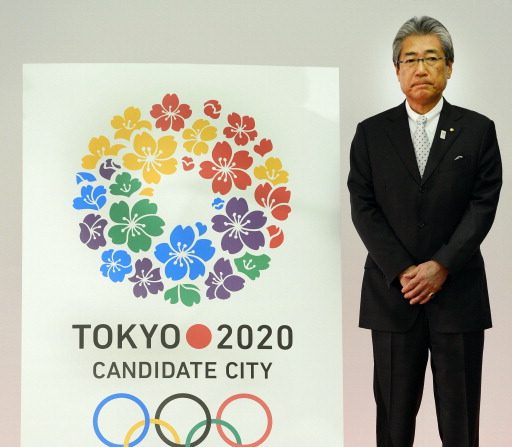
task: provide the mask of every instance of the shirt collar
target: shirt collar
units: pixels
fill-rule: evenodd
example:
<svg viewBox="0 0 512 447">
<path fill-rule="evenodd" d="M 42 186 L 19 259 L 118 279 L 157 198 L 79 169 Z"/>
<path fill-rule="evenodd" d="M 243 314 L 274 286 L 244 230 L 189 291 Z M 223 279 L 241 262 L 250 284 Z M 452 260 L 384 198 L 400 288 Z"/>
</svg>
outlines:
<svg viewBox="0 0 512 447">
<path fill-rule="evenodd" d="M 443 107 L 444 102 L 444 98 L 442 96 L 441 98 L 438 102 L 434 107 L 433 109 L 432 109 L 424 115 L 427 119 L 427 121 L 429 121 L 435 118 L 440 114 Z M 406 99 L 405 103 L 408 116 L 412 121 L 416 122 L 417 118 L 422 115 L 417 113 L 411 108 L 409 104 Z"/>
</svg>

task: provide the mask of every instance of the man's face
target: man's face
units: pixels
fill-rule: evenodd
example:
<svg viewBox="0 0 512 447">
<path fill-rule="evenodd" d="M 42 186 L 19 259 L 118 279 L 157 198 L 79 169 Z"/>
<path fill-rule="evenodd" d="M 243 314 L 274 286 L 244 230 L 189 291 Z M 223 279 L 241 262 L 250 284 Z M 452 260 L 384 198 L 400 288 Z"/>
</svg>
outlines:
<svg viewBox="0 0 512 447">
<path fill-rule="evenodd" d="M 450 77 L 452 72 L 452 64 L 444 60 L 438 60 L 432 67 L 422 61 L 418 62 L 415 66 L 407 66 L 407 64 L 399 64 L 396 68 L 396 73 L 402 90 L 406 96 L 409 104 L 416 112 L 423 114 L 430 110 L 440 99 Z M 445 57 L 440 40 L 436 35 L 411 35 L 404 39 L 402 46 L 399 60 L 435 57 Z"/>
</svg>

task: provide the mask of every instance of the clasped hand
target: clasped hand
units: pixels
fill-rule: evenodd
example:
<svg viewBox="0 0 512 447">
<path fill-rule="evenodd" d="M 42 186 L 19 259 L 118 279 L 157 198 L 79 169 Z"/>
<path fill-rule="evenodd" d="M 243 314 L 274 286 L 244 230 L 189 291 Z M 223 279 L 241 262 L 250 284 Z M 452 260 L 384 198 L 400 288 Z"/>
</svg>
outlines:
<svg viewBox="0 0 512 447">
<path fill-rule="evenodd" d="M 399 275 L 399 279 L 402 286 L 401 292 L 411 305 L 418 304 L 424 304 L 431 300 L 435 293 L 439 291 L 446 280 L 448 274 L 448 270 L 438 262 L 432 260 L 420 264 L 410 266 Z"/>
</svg>

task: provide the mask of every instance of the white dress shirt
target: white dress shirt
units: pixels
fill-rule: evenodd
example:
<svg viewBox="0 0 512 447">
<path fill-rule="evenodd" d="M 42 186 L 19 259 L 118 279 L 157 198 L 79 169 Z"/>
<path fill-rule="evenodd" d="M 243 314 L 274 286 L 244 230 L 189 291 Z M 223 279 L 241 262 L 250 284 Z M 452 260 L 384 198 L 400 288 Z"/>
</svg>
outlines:
<svg viewBox="0 0 512 447">
<path fill-rule="evenodd" d="M 427 119 L 425 126 L 425 130 L 427 134 L 431 148 L 431 146 L 435 136 L 435 132 L 438 124 L 441 111 L 445 100 L 441 97 L 437 104 L 428 112 L 424 115 Z M 416 121 L 420 114 L 416 113 L 410 106 L 407 101 L 405 101 L 408 118 L 409 126 L 411 133 L 411 139 L 415 133 L 416 127 Z"/>
</svg>

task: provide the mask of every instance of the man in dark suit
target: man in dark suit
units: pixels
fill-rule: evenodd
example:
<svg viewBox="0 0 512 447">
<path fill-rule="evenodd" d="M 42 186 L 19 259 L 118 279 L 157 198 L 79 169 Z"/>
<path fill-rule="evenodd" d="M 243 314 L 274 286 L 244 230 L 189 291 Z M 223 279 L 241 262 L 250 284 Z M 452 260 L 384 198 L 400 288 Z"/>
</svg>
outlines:
<svg viewBox="0 0 512 447">
<path fill-rule="evenodd" d="M 476 112 L 450 105 L 442 95 L 452 72 L 454 53 L 450 35 L 442 24 L 429 17 L 414 17 L 401 27 L 393 43 L 393 60 L 397 76 L 407 100 L 403 104 L 361 122 L 358 126 L 351 147 L 349 185 L 353 222 L 368 251 L 362 287 L 360 314 L 360 327 L 371 329 L 374 355 L 374 390 L 377 407 L 377 446 L 382 447 L 411 447 L 414 441 L 415 420 L 421 401 L 426 364 L 430 350 L 439 431 L 444 447 L 478 447 L 478 427 L 484 330 L 492 326 L 484 265 L 480 247 L 494 220 L 501 184 L 501 161 L 493 122 Z"/>
</svg>

